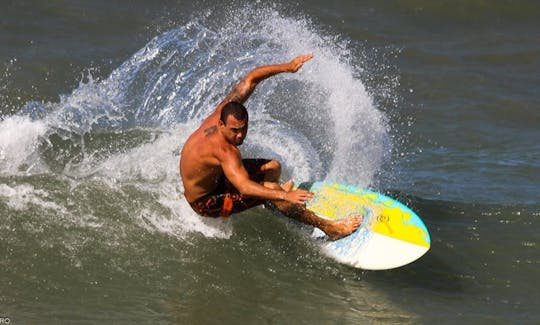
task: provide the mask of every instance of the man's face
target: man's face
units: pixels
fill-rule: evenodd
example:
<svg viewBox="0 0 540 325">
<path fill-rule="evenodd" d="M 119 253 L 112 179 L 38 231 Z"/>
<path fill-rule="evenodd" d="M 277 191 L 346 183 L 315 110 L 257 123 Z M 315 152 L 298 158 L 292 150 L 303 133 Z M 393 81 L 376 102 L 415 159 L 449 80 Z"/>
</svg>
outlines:
<svg viewBox="0 0 540 325">
<path fill-rule="evenodd" d="M 228 115 L 226 121 L 224 125 L 220 120 L 219 123 L 220 131 L 225 137 L 228 142 L 236 146 L 238 146 L 242 144 L 247 134 L 248 124 L 248 120 L 238 120 L 233 115 Z"/>
</svg>

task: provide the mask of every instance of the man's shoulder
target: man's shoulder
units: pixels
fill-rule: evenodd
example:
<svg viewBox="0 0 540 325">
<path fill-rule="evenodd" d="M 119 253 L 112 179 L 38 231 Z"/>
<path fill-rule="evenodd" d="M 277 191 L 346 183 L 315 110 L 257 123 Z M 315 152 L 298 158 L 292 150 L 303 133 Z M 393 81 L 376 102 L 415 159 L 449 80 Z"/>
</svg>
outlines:
<svg viewBox="0 0 540 325">
<path fill-rule="evenodd" d="M 226 140 L 219 136 L 218 132 L 212 132 L 211 128 L 215 127 L 210 127 L 205 129 L 201 128 L 196 131 L 186 142 L 185 146 L 189 146 L 200 153 L 204 152 L 211 153 L 218 157 L 227 156 L 231 154 L 236 155 L 240 155 L 240 150 L 235 146 L 227 142 Z"/>
<path fill-rule="evenodd" d="M 214 147 L 218 153 L 222 155 L 224 159 L 230 159 L 232 154 L 233 158 L 234 157 L 240 156 L 240 152 L 239 148 L 229 143 L 226 140 L 222 139 L 218 141 L 217 140 Z"/>
<path fill-rule="evenodd" d="M 210 126 L 203 124 L 198 128 L 198 129 L 193 132 L 187 140 L 186 143 L 196 143 L 198 144 L 206 142 L 210 140 L 210 136 L 214 134 L 217 129 L 217 126 Z"/>
</svg>

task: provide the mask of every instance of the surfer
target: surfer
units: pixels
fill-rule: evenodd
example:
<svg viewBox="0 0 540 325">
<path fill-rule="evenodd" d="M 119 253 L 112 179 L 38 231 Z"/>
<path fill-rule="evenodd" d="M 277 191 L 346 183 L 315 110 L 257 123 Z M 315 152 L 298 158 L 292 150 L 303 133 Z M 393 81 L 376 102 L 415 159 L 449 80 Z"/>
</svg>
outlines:
<svg viewBox="0 0 540 325">
<path fill-rule="evenodd" d="M 216 108 L 214 112 L 204 120 L 200 127 L 189 137 L 182 150 L 179 167 L 185 191 L 184 196 L 195 212 L 202 216 L 213 217 L 227 217 L 232 213 L 236 213 L 263 204 L 271 204 L 287 216 L 321 229 L 333 240 L 348 235 L 358 228 L 362 220 L 361 216 L 337 220 L 330 220 L 321 218 L 305 208 L 306 202 L 314 197 L 313 193 L 300 189 L 294 190 L 292 179 L 280 186 L 281 166 L 279 161 L 264 159 L 243 159 L 238 148 L 246 137 L 248 128 L 248 113 L 243 104 L 250 96 L 261 81 L 280 73 L 295 73 L 308 61 L 312 58 L 312 54 L 298 56 L 286 63 L 260 66 L 254 69 L 245 76 Z"/>
</svg>

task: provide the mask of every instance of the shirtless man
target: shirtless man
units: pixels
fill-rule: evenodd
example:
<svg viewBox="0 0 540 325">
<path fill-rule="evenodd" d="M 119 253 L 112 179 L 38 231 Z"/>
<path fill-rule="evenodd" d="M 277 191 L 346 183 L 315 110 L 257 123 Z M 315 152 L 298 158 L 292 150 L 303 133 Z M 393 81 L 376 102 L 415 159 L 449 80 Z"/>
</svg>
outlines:
<svg viewBox="0 0 540 325">
<path fill-rule="evenodd" d="M 301 189 L 293 190 L 292 180 L 280 186 L 281 165 L 277 160 L 255 159 L 242 159 L 238 146 L 242 144 L 247 134 L 248 124 L 248 114 L 243 104 L 250 96 L 259 82 L 276 74 L 287 72 L 296 73 L 304 63 L 312 58 L 312 54 L 298 56 L 287 63 L 262 66 L 255 68 L 240 81 L 216 109 L 187 140 L 182 150 L 179 167 L 185 191 L 184 196 L 195 212 L 203 216 L 214 217 L 226 217 L 233 213 L 239 212 L 261 204 L 272 204 L 285 215 L 321 229 L 333 240 L 350 234 L 360 225 L 362 218 L 358 216 L 336 221 L 320 218 L 305 208 L 305 203 L 314 197 L 313 193 Z"/>
</svg>

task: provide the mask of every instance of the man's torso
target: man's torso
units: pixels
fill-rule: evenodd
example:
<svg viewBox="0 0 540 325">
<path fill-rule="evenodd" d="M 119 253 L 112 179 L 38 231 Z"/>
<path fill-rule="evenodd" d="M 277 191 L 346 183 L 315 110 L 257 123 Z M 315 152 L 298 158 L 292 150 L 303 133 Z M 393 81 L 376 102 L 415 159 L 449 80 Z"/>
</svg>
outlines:
<svg viewBox="0 0 540 325">
<path fill-rule="evenodd" d="M 184 194 L 188 202 L 192 202 L 203 196 L 213 192 L 218 187 L 219 183 L 223 176 L 223 171 L 220 160 L 218 158 L 217 151 L 222 149 L 223 146 L 230 145 L 221 137 L 215 125 L 206 122 L 189 137 L 182 150 L 180 162 L 180 172 L 184 187 Z"/>
</svg>

